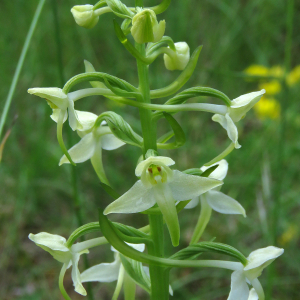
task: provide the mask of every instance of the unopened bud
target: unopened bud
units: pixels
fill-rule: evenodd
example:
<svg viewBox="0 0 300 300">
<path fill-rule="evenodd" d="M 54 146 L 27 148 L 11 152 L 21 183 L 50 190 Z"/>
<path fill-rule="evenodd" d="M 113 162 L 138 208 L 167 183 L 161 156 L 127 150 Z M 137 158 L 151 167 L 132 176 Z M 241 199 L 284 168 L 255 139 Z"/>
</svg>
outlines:
<svg viewBox="0 0 300 300">
<path fill-rule="evenodd" d="M 131 33 L 133 37 L 136 42 L 141 44 L 151 42 L 156 42 L 160 41 L 164 34 L 165 30 L 166 24 L 164 20 L 158 23 L 156 15 L 151 9 L 146 9 L 141 11 L 134 16 L 132 20 L 132 25 Z"/>
<path fill-rule="evenodd" d="M 184 70 L 188 63 L 190 59 L 190 49 L 187 43 L 185 42 L 179 42 L 175 44 L 176 51 L 168 52 L 168 54 L 164 54 L 164 60 L 165 66 L 168 70 L 172 71 L 173 70 Z"/>
<path fill-rule="evenodd" d="M 89 29 L 94 27 L 97 23 L 99 19 L 99 16 L 95 14 L 95 12 L 93 9 L 93 5 L 86 4 L 88 5 L 79 5 L 75 6 L 71 9 L 71 13 L 72 13 L 75 20 L 78 25 L 85 28 Z"/>
</svg>

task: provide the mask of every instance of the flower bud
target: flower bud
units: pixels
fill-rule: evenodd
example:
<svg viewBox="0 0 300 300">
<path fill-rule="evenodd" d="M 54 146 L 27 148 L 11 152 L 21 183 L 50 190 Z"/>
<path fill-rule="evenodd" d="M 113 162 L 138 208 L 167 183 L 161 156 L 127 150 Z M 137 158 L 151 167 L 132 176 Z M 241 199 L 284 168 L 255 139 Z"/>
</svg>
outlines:
<svg viewBox="0 0 300 300">
<path fill-rule="evenodd" d="M 177 42 L 179 43 L 175 43 L 176 52 L 171 50 L 167 53 L 169 54 L 164 54 L 164 60 L 165 66 L 168 70 L 172 71 L 173 70 L 184 70 L 188 63 L 190 58 L 190 49 L 187 43 L 185 42 Z"/>
<path fill-rule="evenodd" d="M 151 9 L 146 9 L 141 11 L 134 16 L 132 20 L 132 25 L 131 33 L 133 37 L 136 42 L 141 44 L 151 42 L 156 42 L 160 41 L 164 34 L 165 30 L 166 24 L 164 20 L 158 23 L 156 15 Z"/>
<path fill-rule="evenodd" d="M 75 6 L 71 9 L 71 13 L 72 13 L 75 20 L 78 25 L 85 28 L 90 29 L 94 27 L 97 23 L 99 19 L 99 16 L 96 15 L 93 9 L 93 5 L 92 5 L 86 4 L 88 5 L 79 5 Z"/>
</svg>

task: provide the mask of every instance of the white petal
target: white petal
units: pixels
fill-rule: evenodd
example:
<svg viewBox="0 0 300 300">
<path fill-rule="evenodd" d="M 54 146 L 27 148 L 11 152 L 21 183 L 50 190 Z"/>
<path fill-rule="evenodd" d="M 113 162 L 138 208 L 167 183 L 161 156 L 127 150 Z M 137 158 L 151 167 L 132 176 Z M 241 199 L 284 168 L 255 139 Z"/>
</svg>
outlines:
<svg viewBox="0 0 300 300">
<path fill-rule="evenodd" d="M 213 178 L 218 180 L 222 180 L 226 177 L 228 170 L 228 162 L 224 159 L 222 159 L 222 160 L 218 162 L 207 167 L 205 166 L 201 167 L 200 170 L 204 172 L 205 171 L 211 167 L 217 165 L 219 166 L 209 175 L 209 178 Z"/>
<path fill-rule="evenodd" d="M 259 298 L 254 288 L 253 287 L 250 291 L 249 297 L 248 300 L 259 300 Z"/>
<path fill-rule="evenodd" d="M 265 90 L 261 90 L 261 91 L 254 92 L 243 95 L 235 99 L 231 102 L 230 113 L 230 117 L 234 120 L 232 121 L 237 122 L 242 118 L 243 118 L 248 111 L 260 100 L 262 96 L 265 92 Z"/>
<path fill-rule="evenodd" d="M 150 208 L 155 204 L 155 200 L 151 188 L 149 189 L 144 186 L 140 180 L 134 184 L 132 188 L 116 200 L 106 207 L 103 214 L 116 213 L 135 213 L 140 212 L 146 210 Z"/>
<path fill-rule="evenodd" d="M 74 253 L 72 259 L 72 270 L 71 275 L 74 287 L 76 292 L 84 296 L 87 295 L 86 291 L 83 286 L 81 282 L 80 273 L 78 268 L 78 264 L 80 256 L 80 254 L 78 253 Z"/>
<path fill-rule="evenodd" d="M 91 130 L 94 125 L 96 120 L 98 117 L 97 115 L 89 112 L 76 110 L 75 111 L 77 115 L 78 120 L 82 127 L 81 126 L 80 131 L 86 131 Z"/>
<path fill-rule="evenodd" d="M 238 149 L 241 147 L 238 142 L 238 131 L 236 126 L 232 119 L 230 118 L 229 114 L 226 114 L 225 117 L 227 121 L 227 130 L 228 136 L 232 141 L 235 145 L 235 148 Z"/>
<path fill-rule="evenodd" d="M 246 217 L 246 213 L 244 208 L 234 199 L 228 196 L 221 192 L 211 190 L 206 193 L 206 199 L 211 208 L 220 213 L 225 214 L 241 214 L 245 217 Z"/>
<path fill-rule="evenodd" d="M 72 100 L 68 99 L 68 104 L 69 102 L 68 108 L 69 124 L 72 130 L 74 131 L 78 129 L 79 130 L 83 130 L 83 126 L 80 124 L 77 113 L 74 108 L 74 102 Z"/>
<path fill-rule="evenodd" d="M 124 145 L 125 143 L 116 137 L 112 134 L 106 134 L 102 136 L 101 137 L 101 144 L 103 149 L 108 150 L 113 150 L 118 148 Z"/>
<path fill-rule="evenodd" d="M 145 168 L 146 170 L 151 164 L 160 166 L 163 165 L 170 166 L 175 164 L 175 163 L 172 159 L 168 157 L 157 156 L 155 157 L 150 157 L 145 160 L 144 160 L 137 165 L 135 172 L 136 176 L 140 177 Z"/>
<path fill-rule="evenodd" d="M 173 196 L 176 201 L 180 201 L 187 200 L 194 198 L 202 194 L 215 187 L 220 186 L 223 182 L 211 178 L 207 178 L 198 176 L 190 175 L 185 174 L 177 170 L 173 170 L 173 180 L 168 183 L 171 189 Z"/>
<path fill-rule="evenodd" d="M 145 244 L 135 244 L 127 243 L 126 241 L 126 244 L 130 246 L 136 250 L 140 252 L 143 252 L 145 249 Z M 112 246 L 111 245 L 111 249 L 113 252 L 117 252 L 118 254 L 118 251 Z"/>
<path fill-rule="evenodd" d="M 248 263 L 244 270 L 247 277 L 250 281 L 256 278 L 261 275 L 263 269 L 273 262 L 276 258 L 280 256 L 284 253 L 284 249 L 282 249 L 272 246 L 256 250 L 250 253 L 250 254 L 247 259 Z"/>
<path fill-rule="evenodd" d="M 51 116 L 50 116 L 52 120 L 56 122 L 57 124 L 59 117 L 59 115 L 61 110 L 59 109 L 53 109 L 53 112 Z M 68 114 L 67 115 L 67 110 L 65 110 L 65 114 L 64 118 L 63 123 L 67 120 Z"/>
<path fill-rule="evenodd" d="M 68 151 L 72 159 L 75 163 L 81 163 L 85 161 L 86 161 L 92 157 L 95 151 L 96 143 L 95 145 L 95 140 L 93 134 L 94 133 L 90 133 L 86 135 L 85 135 L 81 140 Z M 65 154 L 61 159 L 59 163 L 59 165 L 61 165 L 65 163 L 69 163 L 69 161 L 66 157 Z"/>
<path fill-rule="evenodd" d="M 247 283 L 246 284 L 246 279 L 243 273 L 243 271 L 234 271 L 231 276 L 231 290 L 229 296 L 227 300 L 248 300 L 249 293 L 249 289 Z"/>
<path fill-rule="evenodd" d="M 71 254 L 69 248 L 65 246 L 66 240 L 64 237 L 57 235 L 50 234 L 45 232 L 42 232 L 35 235 L 33 234 L 29 234 L 29 239 L 46 251 L 50 253 L 55 259 L 63 263 L 68 263 L 71 258 Z"/>
<path fill-rule="evenodd" d="M 103 282 L 112 282 L 117 280 L 118 278 L 120 267 L 121 264 L 119 259 L 118 259 L 111 263 L 104 263 L 96 265 L 84 271 L 81 275 L 81 282 L 96 282 L 94 281 Z"/>
<path fill-rule="evenodd" d="M 225 117 L 225 116 L 219 114 L 215 114 L 214 116 L 213 114 L 212 120 L 219 123 L 226 131 L 227 129 L 227 121 Z"/>
<path fill-rule="evenodd" d="M 187 209 L 191 209 L 195 207 L 199 204 L 200 200 L 199 197 L 196 197 L 194 198 L 183 208 Z"/>
</svg>

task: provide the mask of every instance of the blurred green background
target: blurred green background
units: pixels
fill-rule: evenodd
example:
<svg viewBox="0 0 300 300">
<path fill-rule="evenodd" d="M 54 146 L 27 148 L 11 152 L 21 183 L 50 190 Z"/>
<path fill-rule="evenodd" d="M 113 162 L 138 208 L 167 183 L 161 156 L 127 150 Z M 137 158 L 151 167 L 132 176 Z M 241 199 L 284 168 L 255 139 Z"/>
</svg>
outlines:
<svg viewBox="0 0 300 300">
<path fill-rule="evenodd" d="M 67 237 L 78 225 L 75 212 L 78 206 L 74 205 L 71 166 L 57 166 L 62 153 L 56 140 L 56 125 L 49 117 L 51 110 L 44 100 L 26 94 L 29 87 L 61 86 L 61 76 L 65 80 L 84 71 L 83 59 L 90 61 L 98 71 L 107 72 L 137 85 L 135 60 L 127 53 L 114 34 L 111 14 L 102 16 L 97 26 L 90 31 L 76 25 L 70 12 L 71 6 L 87 3 L 80 0 L 47 0 L 44 7 L 29 49 L 7 120 L 5 130 L 9 129 L 15 115 L 19 116 L 6 143 L 0 168 L 0 299 L 61 299 L 57 283 L 61 265 L 47 253 L 28 240 L 28 234 L 44 231 Z M 300 241 L 299 237 L 300 199 L 299 171 L 300 161 L 300 109 L 299 102 L 300 82 L 296 80 L 292 86 L 281 81 L 282 90 L 271 97 L 280 104 L 280 117 L 268 117 L 251 111 L 239 124 L 240 143 L 243 147 L 228 155 L 229 172 L 222 190 L 239 201 L 247 210 L 247 218 L 222 215 L 214 212 L 203 238 L 209 240 L 216 236 L 216 241 L 230 244 L 247 255 L 252 251 L 272 244 L 284 248 L 286 252 L 260 278 L 269 299 L 300 299 Z M 186 41 L 192 50 L 202 43 L 203 47 L 195 73 L 185 87 L 200 85 L 213 87 L 226 93 L 231 99 L 258 89 L 262 81 L 245 79 L 243 71 L 251 65 L 287 67 L 288 73 L 300 64 L 300 36 L 299 32 L 300 2 L 289 0 L 174 0 L 168 11 L 158 17 L 167 21 L 166 33 L 176 41 Z M 3 107 L 22 47 L 38 1 L 34 0 L 1 0 L 0 5 L 0 113 Z M 177 119 L 186 133 L 187 142 L 181 149 L 160 152 L 173 158 L 179 170 L 201 166 L 221 152 L 229 143 L 225 130 L 211 120 L 211 114 L 195 112 L 177 114 Z M 230 286 L 230 271 L 179 269 L 171 272 L 174 299 L 189 299 L 218 300 L 227 299 Z M 105 207 L 112 199 L 102 190 L 90 164 L 87 162 L 76 166 L 78 195 L 84 223 L 97 221 L 97 206 Z M 106 172 L 118 192 L 125 192 L 135 182 L 134 170 L 140 151 L 130 146 L 126 146 L 114 151 L 105 151 L 104 158 Z M 97 114 L 110 109 L 118 113 L 140 134 L 138 109 L 119 106 L 101 97 L 90 97 L 78 102 L 77 109 L 91 111 Z M 160 57 L 150 68 L 151 88 L 155 89 L 171 83 L 180 73 L 167 71 Z M 187 245 L 199 213 L 199 208 L 180 212 L 181 234 L 181 248 Z M 112 260 L 108 245 L 92 250 L 89 256 L 91 264 Z M 106 284 L 92 284 L 96 299 L 110 299 L 116 283 Z M 138 227 L 147 224 L 147 216 L 137 215 L 114 216 L 113 219 Z M 64 283 L 72 299 L 82 299 L 73 289 L 69 273 Z M 71 146 L 79 140 L 76 134 L 64 132 Z M 55 10 L 58 15 L 61 45 L 58 49 Z M 162 122 L 158 126 L 160 135 L 170 130 L 166 123 Z M 287 22 L 294 26 L 290 46 Z M 145 6 L 158 5 L 158 0 L 145 0 Z M 146 293 L 138 289 L 139 299 L 147 299 Z M 166 233 L 168 255 L 173 251 Z M 60 56 L 64 73 L 60 75 Z M 216 101 L 201 98 L 192 101 Z M 157 99 L 155 103 L 163 103 L 165 99 Z M 292 8 L 287 18 L 288 4 Z M 127 0 L 126 4 L 133 5 L 133 0 Z"/>
</svg>

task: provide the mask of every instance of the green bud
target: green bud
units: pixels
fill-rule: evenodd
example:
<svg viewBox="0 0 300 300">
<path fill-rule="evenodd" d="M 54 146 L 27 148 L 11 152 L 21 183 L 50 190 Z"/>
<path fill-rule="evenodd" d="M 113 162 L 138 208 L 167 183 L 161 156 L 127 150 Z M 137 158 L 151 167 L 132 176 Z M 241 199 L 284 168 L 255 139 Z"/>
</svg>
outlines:
<svg viewBox="0 0 300 300">
<path fill-rule="evenodd" d="M 160 41 L 164 34 L 165 30 L 166 24 L 164 20 L 158 23 L 156 16 L 153 10 L 148 9 L 144 9 L 135 15 L 132 20 L 132 25 L 131 33 L 136 42 L 141 44 L 151 42 L 156 42 Z"/>
<path fill-rule="evenodd" d="M 93 5 L 86 4 L 88 5 L 79 5 L 75 6 L 71 9 L 71 13 L 72 13 L 75 20 L 78 25 L 85 28 L 90 29 L 94 27 L 97 23 L 99 19 L 99 16 L 95 14 L 95 12 L 93 9 Z"/>
<path fill-rule="evenodd" d="M 164 60 L 165 66 L 168 70 L 172 71 L 173 70 L 184 70 L 188 63 L 190 59 L 190 49 L 187 43 L 185 42 L 177 42 L 179 43 L 175 43 L 176 52 L 171 50 L 171 51 L 164 55 Z"/>
</svg>

